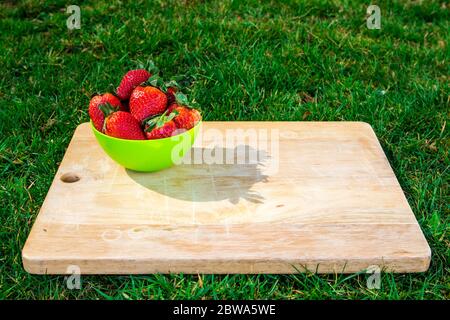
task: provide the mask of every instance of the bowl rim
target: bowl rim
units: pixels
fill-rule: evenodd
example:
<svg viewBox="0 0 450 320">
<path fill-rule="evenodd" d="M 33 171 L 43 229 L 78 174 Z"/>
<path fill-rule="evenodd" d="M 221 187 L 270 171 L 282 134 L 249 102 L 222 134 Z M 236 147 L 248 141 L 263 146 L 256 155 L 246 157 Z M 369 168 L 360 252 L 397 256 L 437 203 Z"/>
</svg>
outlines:
<svg viewBox="0 0 450 320">
<path fill-rule="evenodd" d="M 97 130 L 94 125 L 92 121 L 93 120 L 88 121 L 90 122 L 91 127 L 96 133 L 97 134 L 111 140 L 123 141 L 133 143 L 145 143 L 159 141 L 167 141 L 173 138 L 173 137 L 188 133 L 193 130 L 200 126 L 202 122 L 202 120 L 201 120 L 192 128 L 188 130 L 174 136 L 164 138 L 156 139 L 135 140 L 133 139 L 124 139 L 110 136 L 103 133 Z"/>
</svg>

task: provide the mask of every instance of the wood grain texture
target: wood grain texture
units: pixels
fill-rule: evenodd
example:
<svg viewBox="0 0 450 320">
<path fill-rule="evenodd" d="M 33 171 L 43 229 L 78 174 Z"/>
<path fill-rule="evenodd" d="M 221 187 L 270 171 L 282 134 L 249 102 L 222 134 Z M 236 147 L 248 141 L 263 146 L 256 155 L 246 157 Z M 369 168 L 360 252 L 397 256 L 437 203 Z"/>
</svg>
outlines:
<svg viewBox="0 0 450 320">
<path fill-rule="evenodd" d="M 186 273 L 293 273 L 306 270 L 322 273 L 352 273 L 377 265 L 393 272 L 422 272 L 428 269 L 431 252 L 411 209 L 372 129 L 368 124 L 359 122 L 205 122 L 191 153 L 185 157 L 184 163 L 156 173 L 139 173 L 124 169 L 113 162 L 98 145 L 88 123 L 80 125 L 76 130 L 22 252 L 24 268 L 30 273 L 65 274 L 69 265 L 78 265 L 82 274 L 128 274 L 181 272 Z M 258 161 L 251 161 L 255 153 Z M 230 163 L 216 163 L 221 159 Z"/>
</svg>

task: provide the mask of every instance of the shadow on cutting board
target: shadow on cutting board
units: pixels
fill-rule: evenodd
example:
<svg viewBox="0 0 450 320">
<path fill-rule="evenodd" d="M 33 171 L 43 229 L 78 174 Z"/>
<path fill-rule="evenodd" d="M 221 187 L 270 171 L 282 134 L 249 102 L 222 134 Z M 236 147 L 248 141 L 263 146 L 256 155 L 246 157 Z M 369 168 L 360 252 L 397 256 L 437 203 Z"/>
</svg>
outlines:
<svg viewBox="0 0 450 320">
<path fill-rule="evenodd" d="M 183 163 L 162 171 L 150 173 L 142 173 L 127 169 L 128 176 L 133 180 L 146 188 L 167 196 L 187 201 L 198 202 L 218 201 L 228 199 L 231 203 L 237 204 L 241 198 L 253 203 L 263 203 L 264 199 L 260 194 L 252 189 L 253 185 L 260 182 L 267 182 L 268 176 L 261 173 L 261 169 L 268 157 L 267 152 L 255 149 L 246 145 L 233 148 L 192 148 L 189 154 L 185 155 Z M 229 163 L 232 158 L 231 164 L 226 164 L 227 154 Z M 216 161 L 206 161 L 208 157 Z"/>
</svg>

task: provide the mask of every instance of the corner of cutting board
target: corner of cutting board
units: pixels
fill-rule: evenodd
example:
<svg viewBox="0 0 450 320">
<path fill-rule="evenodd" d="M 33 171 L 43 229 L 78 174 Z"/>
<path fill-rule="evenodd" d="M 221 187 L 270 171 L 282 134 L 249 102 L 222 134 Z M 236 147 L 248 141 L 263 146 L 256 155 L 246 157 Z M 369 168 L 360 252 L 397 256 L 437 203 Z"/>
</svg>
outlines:
<svg viewBox="0 0 450 320">
<path fill-rule="evenodd" d="M 416 253 L 408 257 L 405 257 L 401 264 L 404 266 L 393 272 L 402 273 L 420 273 L 428 271 L 431 261 L 431 250 L 424 237 L 424 241 L 421 246 L 417 247 L 415 251 Z"/>
<path fill-rule="evenodd" d="M 89 128 L 90 126 L 90 122 L 84 122 L 80 124 L 76 127 L 75 132 L 81 130 L 87 130 L 91 128 Z"/>
<path fill-rule="evenodd" d="M 426 244 L 427 248 L 426 252 L 422 258 L 422 264 L 421 268 L 419 268 L 418 272 L 425 272 L 429 269 L 431 261 L 431 250 L 427 242 Z"/>
<path fill-rule="evenodd" d="M 31 274 L 47 274 L 46 269 L 44 266 L 43 261 L 41 255 L 35 253 L 33 248 L 30 244 L 28 240 L 27 240 L 22 250 L 21 257 L 22 255 L 22 263 L 25 270 L 27 272 Z"/>
<path fill-rule="evenodd" d="M 365 130 L 372 132 L 370 133 L 375 133 L 372 126 L 368 122 L 360 121 L 356 121 L 355 123 L 359 126 Z"/>
<path fill-rule="evenodd" d="M 43 273 L 40 269 L 39 265 L 40 265 L 38 260 L 33 257 L 29 252 L 27 245 L 26 244 L 22 251 L 22 263 L 25 270 L 27 272 L 31 274 L 43 274 Z"/>
</svg>

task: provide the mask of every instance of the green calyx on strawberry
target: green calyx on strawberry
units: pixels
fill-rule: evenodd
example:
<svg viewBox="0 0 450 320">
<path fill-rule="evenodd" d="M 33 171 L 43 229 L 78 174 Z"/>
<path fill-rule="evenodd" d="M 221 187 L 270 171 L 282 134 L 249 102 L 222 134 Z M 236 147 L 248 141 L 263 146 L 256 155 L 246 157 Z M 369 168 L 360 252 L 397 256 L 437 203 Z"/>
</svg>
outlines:
<svg viewBox="0 0 450 320">
<path fill-rule="evenodd" d="M 143 82 L 143 86 L 151 86 L 155 87 L 159 89 L 165 93 L 167 90 L 167 86 L 162 77 L 159 76 L 159 74 L 153 74 L 144 84 Z"/>
<path fill-rule="evenodd" d="M 177 81 L 173 79 L 167 82 L 164 81 L 162 77 L 158 74 L 154 73 L 147 81 L 143 83 L 143 86 L 147 85 L 155 87 L 166 93 L 170 91 L 174 93 L 180 90 L 181 86 Z"/>
<path fill-rule="evenodd" d="M 168 108 L 169 112 L 175 108 L 175 107 L 179 107 L 181 106 L 191 110 L 198 109 L 196 106 L 197 106 L 197 103 L 194 101 L 190 102 L 185 94 L 184 94 L 180 92 L 176 92 L 175 94 L 174 92 L 175 101 L 172 103 L 168 104 L 169 107 Z"/>
<path fill-rule="evenodd" d="M 194 107 L 191 107 L 190 102 L 188 100 L 187 96 L 180 92 L 176 92 L 178 93 L 175 93 L 175 100 L 177 104 L 187 107 L 192 109 Z"/>
<path fill-rule="evenodd" d="M 173 120 L 179 112 L 174 111 L 167 115 L 167 111 L 162 114 L 144 121 L 144 127 L 145 127 L 144 131 L 148 139 L 155 139 L 164 138 L 172 136 L 177 127 Z"/>
</svg>

